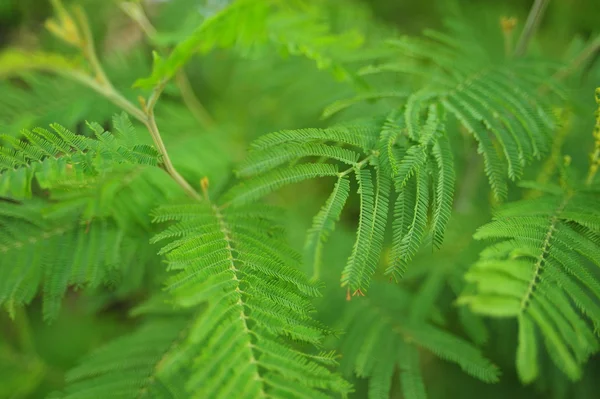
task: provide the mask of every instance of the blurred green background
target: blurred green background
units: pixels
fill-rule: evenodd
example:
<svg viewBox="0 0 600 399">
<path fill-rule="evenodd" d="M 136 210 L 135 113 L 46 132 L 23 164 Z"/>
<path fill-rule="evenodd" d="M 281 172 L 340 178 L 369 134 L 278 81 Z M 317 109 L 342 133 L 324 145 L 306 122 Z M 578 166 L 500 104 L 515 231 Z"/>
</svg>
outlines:
<svg viewBox="0 0 600 399">
<path fill-rule="evenodd" d="M 200 170 L 182 172 L 189 180 L 208 175 L 214 191 L 229 183 L 235 163 L 243 157 L 249 142 L 261 134 L 282 129 L 324 125 L 319 115 L 325 106 L 352 93 L 354 88 L 336 81 L 325 71 L 318 71 L 311 62 L 299 59 L 287 60 L 274 53 L 249 61 L 227 51 L 217 51 L 205 57 L 194 59 L 186 68 L 194 91 L 215 122 L 208 125 L 199 123 L 168 90 L 157 111 L 157 118 L 173 158 L 183 165 L 198 161 Z M 64 373 L 91 349 L 133 328 L 138 323 L 127 317 L 127 310 L 147 293 L 143 288 L 116 298 L 107 291 L 87 295 L 74 291 L 68 295 L 60 319 L 48 326 L 41 321 L 39 300 L 28 309 L 29 323 L 11 323 L 4 312 L 0 313 L 0 398 L 43 397 L 62 386 Z M 441 0 L 367 1 L 331 0 L 332 19 L 343 29 L 367 30 L 372 37 L 384 36 L 390 32 L 417 34 L 425 28 L 439 28 L 453 6 L 459 4 L 464 17 L 486 30 L 500 32 L 499 17 L 515 17 L 522 24 L 533 1 L 515 0 L 467 0 L 452 2 Z M 496 339 L 484 352 L 505 370 L 501 385 L 488 386 L 466 377 L 456 368 L 437 362 L 425 372 L 432 398 L 533 398 L 600 398 L 600 358 L 592 358 L 583 381 L 572 387 L 555 369 L 545 376 L 557 375 L 534 387 L 521 388 L 514 372 L 515 325 L 502 322 L 488 324 Z M 117 109 L 102 98 L 75 83 L 54 77 L 37 76 L 24 78 L 26 85 L 0 81 L 0 133 L 17 135 L 18 130 L 57 122 L 73 130 L 79 130 L 86 119 L 106 124 Z M 133 98 L 132 82 L 150 71 L 152 46 L 137 27 L 110 0 L 81 0 L 67 2 L 82 4 L 90 16 L 98 47 L 109 74 L 118 87 Z M 600 0 L 551 0 L 532 50 L 559 60 L 567 59 L 600 29 Z M 46 33 L 43 24 L 52 12 L 50 2 L 42 0 L 0 0 L 0 50 L 5 47 L 57 49 L 70 51 Z M 425 255 L 415 261 L 422 273 L 442 258 L 447 269 L 463 270 L 477 257 L 478 247 L 469 240 L 473 231 L 489 218 L 487 196 L 481 195 L 453 220 L 443 252 L 433 259 Z M 281 192 L 273 201 L 290 205 L 290 240 L 301 248 L 305 231 L 327 194 L 328 183 L 306 183 Z M 220 1 L 176 0 L 153 3 L 151 19 L 161 34 L 160 39 L 168 47 L 194 25 L 194 10 L 211 11 Z M 341 226 L 329 243 L 326 282 L 337 289 L 339 274 L 352 243 L 356 213 L 345 212 Z M 575 99 L 581 103 L 580 115 L 590 115 L 576 128 L 591 133 L 593 105 L 591 94 L 600 81 L 597 53 L 586 67 L 590 69 L 588 75 L 578 75 L 572 89 Z M 335 309 L 335 301 L 344 299 L 339 295 L 320 304 L 323 320 Z M 588 143 L 567 142 L 567 152 L 584 155 Z M 451 307 L 452 296 L 448 293 L 441 298 L 442 307 Z M 365 114 L 378 108 L 374 104 L 354 111 Z M 418 274 L 408 276 L 407 285 L 424 278 Z M 36 356 L 22 355 L 26 347 L 35 347 Z M 475 178 L 483 188 L 485 177 L 480 172 Z M 365 387 L 359 383 L 357 398 Z"/>
</svg>

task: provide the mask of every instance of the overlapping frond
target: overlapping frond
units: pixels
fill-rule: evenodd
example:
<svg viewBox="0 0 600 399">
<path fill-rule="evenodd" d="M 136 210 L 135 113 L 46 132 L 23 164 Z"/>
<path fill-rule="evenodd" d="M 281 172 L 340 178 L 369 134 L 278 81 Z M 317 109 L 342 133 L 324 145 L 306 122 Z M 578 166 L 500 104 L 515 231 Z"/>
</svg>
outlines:
<svg viewBox="0 0 600 399">
<path fill-rule="evenodd" d="M 95 287 L 99 285 L 112 283 L 115 279 L 115 273 L 123 264 L 135 266 L 139 242 L 118 229 L 112 221 L 103 219 L 82 221 L 76 208 L 57 217 L 46 218 L 44 214 L 47 204 L 35 202 L 14 203 L 0 202 L 0 304 L 12 313 L 15 307 L 29 303 L 41 289 L 43 297 L 43 310 L 45 319 L 52 320 L 58 315 L 62 299 L 68 286 L 80 286 Z"/>
<path fill-rule="evenodd" d="M 180 337 L 185 324 L 185 318 L 171 317 L 163 320 L 159 319 L 147 323 L 136 331 L 130 334 L 114 340 L 94 351 L 81 361 L 81 364 L 70 370 L 66 376 L 66 389 L 62 392 L 53 396 L 68 399 L 100 397 L 123 398 L 163 398 L 168 399 L 184 397 L 185 393 L 181 386 L 171 379 L 164 378 L 161 374 L 164 358 Z"/>
<path fill-rule="evenodd" d="M 42 188 L 49 188 L 56 184 L 80 183 L 87 177 L 93 177 L 112 169 L 119 164 L 157 165 L 160 161 L 157 151 L 150 146 L 137 142 L 131 125 L 124 114 L 114 120 L 116 134 L 105 132 L 102 127 L 94 123 L 89 124 L 96 138 L 74 134 L 58 124 L 51 125 L 52 130 L 38 128 L 31 131 L 22 131 L 23 138 L 19 140 L 9 136 L 1 136 L 5 144 L 0 147 L 0 194 L 6 194 L 19 198 L 31 196 L 33 178 L 35 178 Z"/>
<path fill-rule="evenodd" d="M 281 229 L 273 219 L 277 219 L 274 213 L 256 205 L 224 208 L 206 203 L 195 205 L 177 205 L 161 207 L 155 214 L 156 221 L 175 221 L 166 230 L 155 237 L 155 241 L 166 239 L 172 240 L 160 251 L 166 256 L 170 269 L 177 272 L 166 284 L 175 305 L 187 309 L 199 309 L 184 340 L 165 358 L 164 372 L 168 374 L 186 370 L 190 372 L 185 385 L 189 397 L 212 398 L 247 397 L 316 398 L 327 397 L 326 392 L 332 391 L 344 394 L 350 390 L 350 385 L 325 367 L 333 361 L 330 356 L 312 356 L 297 344 L 319 344 L 328 331 L 311 317 L 312 308 L 309 298 L 318 294 L 318 287 L 294 267 L 301 263 L 300 255 L 291 250 L 281 237 Z"/>
<path fill-rule="evenodd" d="M 478 42 L 474 33 L 466 34 L 464 25 L 453 24 L 448 34 L 429 30 L 424 33 L 425 38 L 405 37 L 389 41 L 391 62 L 380 60 L 376 63 L 363 68 L 361 74 L 366 77 L 384 73 L 394 73 L 415 78 L 424 84 L 407 96 L 403 110 L 409 137 L 414 138 L 416 132 L 423 127 L 419 122 L 420 116 L 432 105 L 440 107 L 470 133 L 478 143 L 478 151 L 484 158 L 485 170 L 496 199 L 505 199 L 507 192 L 507 179 L 516 180 L 522 176 L 524 168 L 532 159 L 539 159 L 549 148 L 554 121 L 550 111 L 549 96 L 541 97 L 536 93 L 543 84 L 552 93 L 562 94 L 561 87 L 550 79 L 551 73 L 557 69 L 543 62 L 537 63 L 531 60 L 498 60 Z M 418 163 L 422 158 L 422 152 L 410 153 L 412 163 Z M 377 90 L 371 88 L 366 98 L 377 98 Z M 391 90 L 387 85 L 381 92 L 383 97 Z M 400 87 L 392 89 L 400 91 L 404 88 Z"/>
<path fill-rule="evenodd" d="M 335 223 L 339 220 L 341 213 L 350 194 L 350 183 L 348 177 L 340 177 L 325 205 L 314 218 L 311 229 L 308 231 L 305 243 L 305 256 L 308 262 L 315 270 L 315 278 L 319 274 L 322 257 L 323 246 L 326 242 L 329 236 L 335 230 Z"/>
<path fill-rule="evenodd" d="M 265 135 L 254 142 L 253 149 L 241 166 L 239 175 L 246 178 L 226 194 L 225 198 L 232 204 L 249 203 L 287 184 L 318 177 L 337 176 L 338 181 L 331 196 L 314 220 L 314 225 L 309 231 L 306 245 L 308 258 L 319 275 L 321 244 L 331 232 L 344 207 L 350 186 L 347 176 L 353 174 L 357 182 L 360 207 L 356 241 L 352 252 L 342 273 L 341 283 L 355 294 L 364 294 L 379 266 L 384 243 L 391 198 L 395 198 L 395 218 L 393 224 L 393 257 L 385 272 L 397 278 L 402 276 L 407 264 L 419 249 L 423 239 L 431 227 L 434 233 L 434 244 L 440 247 L 452 207 L 454 184 L 454 166 L 449 142 L 444 130 L 444 115 L 432 104 L 426 114 L 415 116 L 410 122 L 414 131 L 410 133 L 404 118 L 396 112 L 391 113 L 383 122 L 376 119 L 366 122 L 340 125 L 325 129 L 306 129 L 295 131 L 283 131 Z M 343 164 L 347 169 L 338 172 L 338 164 Z"/>
<path fill-rule="evenodd" d="M 452 36 L 436 32 L 425 32 L 425 39 L 403 38 L 392 41 L 394 63 L 368 67 L 363 70 L 364 76 L 387 72 L 417 75 L 425 80 L 422 87 L 408 95 L 402 107 L 391 111 L 385 122 L 372 122 L 370 128 L 332 127 L 328 129 L 307 129 L 272 133 L 259 138 L 253 145 L 253 151 L 241 168 L 241 177 L 256 175 L 231 192 L 252 199 L 282 186 L 279 182 L 285 178 L 280 172 L 260 173 L 287 163 L 297 163 L 309 157 L 319 157 L 315 166 L 294 165 L 291 170 L 311 170 L 314 177 L 326 175 L 315 167 L 327 161 L 347 163 L 351 167 L 337 176 L 355 173 L 360 197 L 360 210 L 356 244 L 342 275 L 342 285 L 346 285 L 356 293 L 364 293 L 379 264 L 379 253 L 384 235 L 389 196 L 395 199 L 394 210 L 392 256 L 385 273 L 399 279 L 430 230 L 434 247 L 441 247 L 445 229 L 451 214 L 456 176 L 447 124 L 456 121 L 477 140 L 479 153 L 483 155 L 485 170 L 495 197 L 501 201 L 507 194 L 507 179 L 518 180 L 528 162 L 543 155 L 548 149 L 554 123 L 547 103 L 535 93 L 542 83 L 557 93 L 561 90 L 555 83 L 545 81 L 546 64 L 537 64 L 529 60 L 494 60 L 471 38 L 465 38 L 467 45 L 459 46 Z M 356 98 L 372 99 L 378 97 L 374 91 Z M 327 115 L 349 104 L 334 105 Z M 286 179 L 292 182 L 311 177 L 306 173 L 300 179 Z M 382 98 L 391 91 L 387 86 Z M 327 212 L 329 201 L 321 212 Z M 269 181 L 269 190 L 263 189 Z M 348 147 L 345 152 L 339 147 Z M 393 189 L 387 188 L 390 181 Z"/>
<path fill-rule="evenodd" d="M 36 169 L 35 177 L 41 182 L 51 182 L 51 189 L 45 192 L 46 199 L 0 200 L 0 304 L 12 314 L 15 308 L 31 302 L 40 293 L 42 297 L 44 318 L 51 321 L 57 317 L 63 297 L 69 288 L 97 290 L 110 286 L 115 297 L 129 293 L 139 288 L 158 259 L 153 248 L 147 242 L 152 228 L 148 214 L 157 204 L 182 194 L 163 171 L 149 166 L 155 163 L 143 154 L 128 152 L 127 148 L 135 148 L 137 141 L 129 121 L 122 116 L 114 119 L 114 127 L 122 136 L 115 140 L 106 133 L 89 150 L 90 139 L 59 130 L 70 142 L 65 141 L 58 133 L 52 139 L 57 140 L 61 149 L 88 148 L 74 155 L 41 158 L 39 162 L 23 157 L 32 164 L 20 168 L 27 173 Z M 69 181 L 54 176 L 63 172 L 68 174 Z M 83 177 L 74 186 L 72 175 Z M 40 148 L 48 142 L 40 136 Z M 32 178 L 32 175 L 16 175 L 22 178 Z M 10 170 L 11 183 L 16 181 Z M 80 169 L 85 167 L 96 168 L 92 170 Z"/>
<path fill-rule="evenodd" d="M 299 1 L 285 2 L 278 0 L 242 0 L 233 2 L 205 19 L 191 35 L 177 45 L 166 59 L 155 56 L 153 70 L 150 77 L 138 80 L 138 85 L 151 87 L 163 80 L 171 78 L 195 53 L 206 53 L 217 48 L 232 48 L 245 55 L 254 56 L 266 46 L 274 48 L 285 54 L 302 56 L 314 61 L 319 69 L 331 70 L 334 75 L 341 79 L 348 78 L 349 74 L 338 60 L 344 53 L 356 48 L 362 44 L 362 37 L 356 32 L 349 32 L 342 34 L 333 34 L 322 14 L 322 10 L 309 2 Z"/>
<path fill-rule="evenodd" d="M 39 126 L 46 126 L 55 121 L 60 121 L 65 127 L 75 126 L 79 121 L 87 119 L 97 121 L 109 120 L 116 110 L 109 102 L 99 101 L 98 95 L 77 83 L 55 77 L 35 74 L 20 76 L 21 84 L 9 81 L 0 81 L 0 91 L 4 94 L 0 99 L 0 133 L 17 136 L 22 129 L 29 129 Z M 60 96 L 56 96 L 57 91 L 61 92 Z M 50 97 L 54 101 L 47 101 Z"/>
<path fill-rule="evenodd" d="M 353 373 L 362 378 L 368 378 L 369 390 L 369 398 L 388 398 L 394 377 L 399 376 L 401 388 L 405 398 L 426 398 L 426 391 L 419 360 L 421 351 L 427 351 L 439 358 L 459 365 L 464 372 L 487 383 L 497 382 L 498 378 L 498 369 L 481 355 L 479 350 L 465 340 L 455 336 L 430 322 L 430 317 L 416 321 L 410 317 L 412 300 L 411 295 L 398 287 L 388 284 L 378 286 L 368 298 L 349 303 L 346 312 L 341 318 L 348 333 L 343 339 L 341 347 L 345 355 L 342 366 L 346 373 Z"/>
<path fill-rule="evenodd" d="M 600 284 L 597 269 L 600 264 L 600 225 L 598 216 L 599 192 L 592 190 L 576 190 L 555 186 L 550 188 L 543 197 L 511 203 L 496 212 L 493 221 L 479 229 L 474 238 L 496 241 L 481 253 L 480 260 L 471 268 L 465 278 L 475 287 L 475 292 L 465 293 L 460 300 L 477 313 L 493 317 L 506 317 L 517 318 L 519 325 L 519 343 L 516 362 L 520 378 L 527 383 L 536 379 L 539 373 L 538 354 L 541 337 L 547 352 L 558 368 L 574 381 L 581 377 L 583 365 L 589 356 L 600 349 L 597 333 L 600 322 Z"/>
</svg>

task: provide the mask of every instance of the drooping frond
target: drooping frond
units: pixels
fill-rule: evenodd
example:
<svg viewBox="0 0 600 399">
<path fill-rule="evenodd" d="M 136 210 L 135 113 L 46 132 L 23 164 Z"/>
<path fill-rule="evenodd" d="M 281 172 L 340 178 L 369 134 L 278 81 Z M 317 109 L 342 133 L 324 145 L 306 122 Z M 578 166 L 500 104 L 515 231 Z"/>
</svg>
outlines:
<svg viewBox="0 0 600 399">
<path fill-rule="evenodd" d="M 539 371 L 537 355 L 540 344 L 537 340 L 542 337 L 547 351 L 553 361 L 569 378 L 576 380 L 581 377 L 582 366 L 590 355 L 597 352 L 600 346 L 596 332 L 600 326 L 600 285 L 595 268 L 600 265 L 600 221 L 598 217 L 599 192 L 590 189 L 581 191 L 555 186 L 543 197 L 511 203 L 497 211 L 492 222 L 480 228 L 474 237 L 478 239 L 490 239 L 496 241 L 481 253 L 480 260 L 471 268 L 465 278 L 475 286 L 475 292 L 464 294 L 460 300 L 475 312 L 493 317 L 508 317 L 517 318 L 519 325 L 519 344 L 516 362 L 518 371 L 523 382 L 531 382 L 538 377 Z M 589 324 L 588 320 L 594 324 L 593 329 Z"/>
<path fill-rule="evenodd" d="M 160 160 L 157 152 L 150 146 L 137 142 L 132 126 L 124 114 L 115 119 L 116 136 L 106 131 L 96 123 L 89 124 L 96 138 L 74 134 L 58 124 L 51 124 L 52 131 L 39 128 L 29 131 L 22 131 L 23 139 L 19 140 L 9 136 L 1 136 L 6 145 L 0 147 L 0 194 L 8 194 L 18 198 L 31 196 L 32 182 L 35 177 L 42 188 L 49 188 L 54 184 L 78 183 L 83 181 L 85 177 L 94 177 L 113 168 L 119 164 L 157 165 Z"/>
<path fill-rule="evenodd" d="M 253 56 L 265 47 L 271 47 L 286 54 L 303 56 L 314 61 L 319 69 L 330 69 L 335 76 L 341 79 L 349 78 L 349 74 L 338 60 L 345 53 L 357 48 L 362 44 L 362 37 L 356 32 L 334 34 L 323 17 L 321 9 L 307 2 L 300 1 L 284 2 L 277 0 L 241 0 L 232 3 L 205 19 L 189 37 L 178 43 L 167 58 L 155 57 L 151 77 L 138 80 L 137 85 L 151 87 L 166 79 L 171 78 L 195 53 L 205 53 L 218 48 L 232 48 L 245 55 Z"/>
<path fill-rule="evenodd" d="M 286 130 L 265 135 L 259 138 L 252 143 L 252 148 L 258 150 L 280 145 L 286 143 L 300 143 L 316 141 L 330 141 L 336 143 L 353 146 L 366 152 L 370 151 L 375 146 L 379 129 L 378 125 L 371 123 L 363 124 L 345 124 L 325 129 L 317 129 L 313 128 L 309 129 L 290 130 Z"/>
<path fill-rule="evenodd" d="M 389 397 L 393 377 L 398 374 L 402 391 L 405 398 L 422 398 L 426 396 L 419 358 L 419 351 L 427 351 L 439 358 L 459 365 L 464 372 L 485 382 L 491 383 L 498 381 L 498 369 L 482 356 L 479 350 L 466 341 L 447 332 L 431 323 L 429 319 L 414 321 L 410 316 L 412 303 L 410 294 L 396 286 L 379 284 L 369 297 L 348 303 L 346 314 L 340 316 L 348 333 L 343 339 L 341 347 L 345 356 L 342 362 L 343 369 L 348 373 L 354 373 L 359 377 L 368 379 L 370 399 Z"/>
<path fill-rule="evenodd" d="M 40 289 L 43 293 L 43 310 L 45 319 L 51 320 L 57 317 L 64 293 L 69 286 L 94 286 L 110 283 L 115 279 L 114 273 L 124 264 L 135 264 L 137 256 L 135 252 L 138 242 L 125 234 L 109 220 L 95 220 L 81 221 L 78 212 L 72 211 L 55 218 L 45 218 L 43 211 L 48 205 L 36 202 L 14 203 L 0 202 L 0 304 L 12 313 L 15 307 L 27 304 L 35 297 Z"/>
<path fill-rule="evenodd" d="M 395 227 L 401 231 L 406 231 L 405 234 L 398 232 L 394 236 L 401 241 L 394 243 L 395 248 L 391 265 L 388 268 L 387 272 L 398 278 L 402 276 L 402 271 L 406 269 L 406 265 L 416 253 L 420 245 L 424 235 L 427 222 L 428 209 L 429 205 L 429 177 L 427 171 L 421 171 L 416 174 L 416 187 L 414 195 L 414 207 L 412 211 L 409 215 L 408 225 L 406 227 L 398 225 Z M 403 203 L 398 205 L 402 207 Z M 405 221 L 402 217 L 401 221 Z"/>
<path fill-rule="evenodd" d="M 408 263 L 419 249 L 425 235 L 431 227 L 434 232 L 434 244 L 440 247 L 453 202 L 454 180 L 454 167 L 450 145 L 444 131 L 444 114 L 439 112 L 438 107 L 431 105 L 425 114 L 414 116 L 408 124 L 399 112 L 392 112 L 384 121 L 374 120 L 367 122 L 334 126 L 328 129 L 306 129 L 295 131 L 284 131 L 268 134 L 256 140 L 248 157 L 241 165 L 239 175 L 246 178 L 224 196 L 230 204 L 243 204 L 257 199 L 287 184 L 323 176 L 337 176 L 339 181 L 325 206 L 317 216 L 308 237 L 309 259 L 318 275 L 321 253 L 319 239 L 330 234 L 346 200 L 345 176 L 353 173 L 357 181 L 360 206 L 356 239 L 352 252 L 342 273 L 341 283 L 356 294 L 364 294 L 378 268 L 385 239 L 390 197 L 396 199 L 396 216 L 393 223 L 393 257 L 385 272 L 397 278 L 401 277 Z M 346 170 L 338 172 L 337 164 L 345 164 Z M 286 168 L 278 167 L 286 162 L 294 165 Z M 413 124 L 413 132 L 409 134 L 407 126 Z"/>
<path fill-rule="evenodd" d="M 264 172 L 277 167 L 288 162 L 306 157 L 324 157 L 340 161 L 347 164 L 352 165 L 358 161 L 359 154 L 353 151 L 346 149 L 318 143 L 292 143 L 275 147 L 271 147 L 261 151 L 252 152 L 241 165 L 238 170 L 238 175 L 242 177 Z"/>
<path fill-rule="evenodd" d="M 549 88 L 551 93 L 562 94 L 562 90 L 550 77 L 555 68 L 549 67 L 547 63 L 516 59 L 498 60 L 478 41 L 475 32 L 465 33 L 465 25 L 454 23 L 448 33 L 424 31 L 425 38 L 405 37 L 389 41 L 391 61 L 382 60 L 363 68 L 361 73 L 366 79 L 375 75 L 392 73 L 410 77 L 423 82 L 422 86 L 409 95 L 403 108 L 408 135 L 415 140 L 419 131 L 426 127 L 421 122 L 421 115 L 429 108 L 434 105 L 455 118 L 478 142 L 478 151 L 484 158 L 485 170 L 495 196 L 499 199 L 505 198 L 507 193 L 506 179 L 517 180 L 522 176 L 524 168 L 533 158 L 538 159 L 549 150 L 554 122 L 549 110 L 548 96 L 540 97 L 536 91 L 542 86 Z M 409 155 L 413 165 L 423 161 L 423 154 L 415 149 Z M 366 99 L 377 98 L 378 88 L 370 88 L 368 93 L 362 96 Z M 380 88 L 381 98 L 390 92 L 390 85 Z M 398 92 L 404 87 L 391 87 Z M 411 168 L 404 170 L 410 176 Z"/>
<path fill-rule="evenodd" d="M 314 218 L 313 223 L 307 234 L 305 245 L 305 255 L 310 265 L 312 265 L 315 271 L 315 277 L 318 277 L 321 263 L 323 247 L 329 236 L 335 228 L 335 224 L 338 220 L 348 197 L 350 192 L 350 183 L 348 177 L 340 177 L 337 182 L 330 196 L 325 204 Z"/>
<path fill-rule="evenodd" d="M 367 288 L 371 278 L 377 268 L 383 244 L 388 212 L 388 198 L 391 184 L 390 178 L 383 173 L 378 171 L 374 180 L 370 169 L 357 171 L 356 176 L 359 185 L 360 203 L 360 213 L 357 237 L 353 250 L 342 273 L 342 285 L 347 285 L 353 290 L 363 290 Z"/>
<path fill-rule="evenodd" d="M 116 339 L 96 350 L 83 359 L 79 365 L 69 371 L 66 376 L 66 389 L 60 394 L 60 398 L 71 399 L 101 397 L 121 398 L 125 399 L 134 398 L 163 398 L 168 399 L 182 397 L 185 393 L 181 386 L 162 376 L 161 372 L 164 367 L 164 358 L 169 351 L 181 337 L 185 319 L 174 317 L 163 319 L 159 319 L 146 324 L 133 333 Z"/>
<path fill-rule="evenodd" d="M 436 247 L 441 247 L 446 226 L 451 216 L 453 199 L 455 182 L 455 175 L 452 150 L 451 149 L 447 137 L 441 136 L 434 145 L 432 152 L 436 162 L 437 169 L 436 182 L 434 188 L 434 192 L 435 198 L 432 224 L 433 242 Z"/>
<path fill-rule="evenodd" d="M 233 205 L 247 204 L 257 200 L 274 191 L 286 185 L 317 177 L 334 176 L 338 176 L 338 171 L 336 165 L 326 164 L 302 164 L 272 171 L 262 176 L 257 177 L 244 182 L 230 190 L 225 197 L 228 202 Z"/>
<path fill-rule="evenodd" d="M 325 367 L 332 362 L 330 357 L 313 356 L 296 347 L 292 342 L 317 345 L 328 331 L 311 318 L 312 307 L 309 298 L 318 294 L 318 287 L 295 268 L 300 264 L 300 256 L 288 247 L 281 237 L 281 229 L 273 220 L 273 214 L 255 206 L 229 207 L 224 209 L 208 203 L 194 205 L 177 205 L 161 207 L 155 214 L 156 221 L 174 221 L 163 233 L 158 234 L 154 240 L 172 239 L 161 251 L 166 256 L 170 269 L 177 272 L 166 284 L 174 305 L 187 309 L 198 309 L 197 314 L 184 340 L 166 357 L 164 371 L 168 374 L 191 370 L 185 386 L 189 397 L 205 398 L 254 397 L 295 398 L 326 398 L 326 390 L 346 394 L 351 386 Z"/>
</svg>

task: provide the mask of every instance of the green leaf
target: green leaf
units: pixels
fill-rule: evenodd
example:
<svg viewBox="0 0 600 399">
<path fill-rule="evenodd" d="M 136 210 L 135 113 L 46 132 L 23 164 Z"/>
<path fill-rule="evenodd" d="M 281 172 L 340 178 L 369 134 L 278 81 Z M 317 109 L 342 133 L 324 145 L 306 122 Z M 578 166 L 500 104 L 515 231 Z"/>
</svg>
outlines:
<svg viewBox="0 0 600 399">
<path fill-rule="evenodd" d="M 516 365 L 519 376 L 523 383 L 527 384 L 532 382 L 538 377 L 537 346 L 534 325 L 529 316 L 520 314 L 518 318 L 519 322 L 518 345 L 517 352 Z"/>
<path fill-rule="evenodd" d="M 315 272 L 315 276 L 318 277 L 321 264 L 323 247 L 332 232 L 335 228 L 335 224 L 338 220 L 349 195 L 350 189 L 350 184 L 349 179 L 341 176 L 338 180 L 330 196 L 325 204 L 314 218 L 313 223 L 307 234 L 304 250 L 307 259 Z"/>
<path fill-rule="evenodd" d="M 305 180 L 319 177 L 334 176 L 338 176 L 338 171 L 336 165 L 326 164 L 303 164 L 281 169 L 277 169 L 263 175 L 252 178 L 241 183 L 234 187 L 225 194 L 224 199 L 226 203 L 233 206 L 237 206 L 247 204 L 257 200 L 286 185 L 296 183 Z"/>
</svg>

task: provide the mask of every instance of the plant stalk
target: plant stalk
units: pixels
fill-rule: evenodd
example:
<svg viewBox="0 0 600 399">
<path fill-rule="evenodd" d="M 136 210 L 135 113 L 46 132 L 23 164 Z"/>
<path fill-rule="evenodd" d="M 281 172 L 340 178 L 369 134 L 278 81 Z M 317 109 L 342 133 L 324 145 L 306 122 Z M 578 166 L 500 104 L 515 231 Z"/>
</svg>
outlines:
<svg viewBox="0 0 600 399">
<path fill-rule="evenodd" d="M 515 49 L 514 56 L 518 57 L 523 56 L 526 52 L 532 38 L 537 29 L 550 0 L 535 0 L 535 1 L 530 11 L 524 28 Z"/>
<path fill-rule="evenodd" d="M 554 74 L 553 78 L 559 80 L 563 79 L 572 73 L 577 69 L 597 52 L 600 51 L 600 35 L 598 35 L 575 57 L 569 65 Z"/>
<path fill-rule="evenodd" d="M 191 197 L 197 200 L 201 200 L 202 196 L 181 176 L 172 163 L 157 126 L 154 114 L 154 108 L 167 81 L 160 83 L 153 91 L 152 94 L 147 102 L 145 113 L 146 117 L 144 123 L 150 133 L 157 148 L 157 149 L 162 156 L 163 163 L 166 171 L 184 190 Z"/>
<path fill-rule="evenodd" d="M 181 96 L 184 103 L 195 118 L 200 124 L 207 128 L 214 125 L 214 120 L 195 94 L 192 89 L 189 79 L 182 68 L 175 75 L 175 82 L 180 91 Z M 139 4 L 131 2 L 122 2 L 120 7 L 132 20 L 138 24 L 148 39 L 152 42 L 157 31 L 148 18 L 144 11 L 143 7 Z"/>
</svg>

